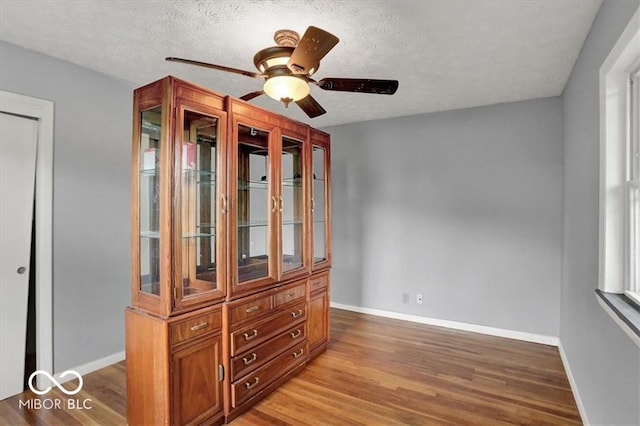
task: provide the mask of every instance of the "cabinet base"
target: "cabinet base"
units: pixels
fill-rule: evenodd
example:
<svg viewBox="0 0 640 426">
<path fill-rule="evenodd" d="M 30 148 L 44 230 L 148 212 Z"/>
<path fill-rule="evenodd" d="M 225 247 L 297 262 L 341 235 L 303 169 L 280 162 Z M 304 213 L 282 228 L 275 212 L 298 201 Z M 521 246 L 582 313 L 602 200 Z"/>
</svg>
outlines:
<svg viewBox="0 0 640 426">
<path fill-rule="evenodd" d="M 312 361 L 313 360 L 326 351 L 328 346 L 328 342 L 325 341 L 325 342 L 315 347 L 309 351 L 309 358 L 308 362 Z"/>
</svg>

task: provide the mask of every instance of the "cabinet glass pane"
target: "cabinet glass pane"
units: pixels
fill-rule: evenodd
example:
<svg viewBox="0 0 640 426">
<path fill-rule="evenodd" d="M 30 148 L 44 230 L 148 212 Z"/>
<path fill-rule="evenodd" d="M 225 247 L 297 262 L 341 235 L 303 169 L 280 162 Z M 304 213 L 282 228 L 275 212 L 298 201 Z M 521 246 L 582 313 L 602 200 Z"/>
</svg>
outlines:
<svg viewBox="0 0 640 426">
<path fill-rule="evenodd" d="M 182 280 L 182 296 L 186 297 L 217 289 L 216 248 L 216 165 L 219 131 L 219 118 L 185 110 L 182 132 L 182 143 L 180 148 L 181 162 L 181 208 Z"/>
<path fill-rule="evenodd" d="M 312 154 L 313 174 L 312 194 L 313 204 L 313 250 L 314 262 L 318 262 L 326 259 L 326 215 L 325 171 L 326 167 L 325 162 L 325 157 L 326 153 L 323 147 L 313 146 Z"/>
<path fill-rule="evenodd" d="M 237 199 L 237 251 L 238 283 L 268 276 L 269 239 L 268 216 L 272 206 L 269 199 L 268 183 L 269 179 L 269 158 L 268 154 L 269 140 L 268 132 L 245 126 L 239 124 L 238 133 L 238 179 L 237 186 L 238 190 Z"/>
<path fill-rule="evenodd" d="M 282 271 L 285 272 L 302 266 L 303 252 L 303 203 L 302 180 L 302 142 L 286 137 L 282 137 L 282 184 L 280 204 L 281 213 L 282 245 Z"/>
<path fill-rule="evenodd" d="M 161 113 L 161 106 L 141 112 L 141 131 L 139 155 L 139 191 L 140 269 L 140 291 L 153 294 L 159 295 L 159 289 L 160 267 L 159 263 L 160 255 L 159 215 L 160 207 L 160 161 Z"/>
</svg>

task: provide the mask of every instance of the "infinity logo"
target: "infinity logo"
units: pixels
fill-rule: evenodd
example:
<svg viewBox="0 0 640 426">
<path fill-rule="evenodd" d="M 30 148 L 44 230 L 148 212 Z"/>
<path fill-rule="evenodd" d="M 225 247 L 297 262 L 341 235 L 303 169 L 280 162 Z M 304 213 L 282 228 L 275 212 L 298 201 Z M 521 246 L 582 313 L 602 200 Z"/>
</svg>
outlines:
<svg viewBox="0 0 640 426">
<path fill-rule="evenodd" d="M 41 391 L 34 387 L 33 383 L 33 379 L 38 375 L 43 375 L 55 385 L 62 392 L 67 395 L 74 395 L 78 393 L 82 389 L 83 385 L 83 381 L 82 377 L 79 373 L 74 370 L 67 370 L 60 374 L 59 373 L 59 378 L 62 379 L 68 375 L 73 375 L 79 380 L 79 384 L 76 390 L 70 391 L 63 387 L 61 383 L 56 380 L 52 375 L 47 372 L 43 370 L 37 370 L 31 374 L 28 381 L 28 385 L 32 392 L 38 395 L 43 395 L 49 392 L 53 387 L 51 386 Z"/>
</svg>

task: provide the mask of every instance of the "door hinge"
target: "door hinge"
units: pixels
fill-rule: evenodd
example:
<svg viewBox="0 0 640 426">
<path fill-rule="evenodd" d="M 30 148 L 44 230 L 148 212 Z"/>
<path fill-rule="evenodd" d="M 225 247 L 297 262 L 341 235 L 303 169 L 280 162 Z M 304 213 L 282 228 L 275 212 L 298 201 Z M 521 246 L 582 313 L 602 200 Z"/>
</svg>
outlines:
<svg viewBox="0 0 640 426">
<path fill-rule="evenodd" d="M 220 363 L 218 367 L 219 373 L 219 382 L 225 381 L 224 380 L 225 370 L 223 365 L 221 364 Z"/>
</svg>

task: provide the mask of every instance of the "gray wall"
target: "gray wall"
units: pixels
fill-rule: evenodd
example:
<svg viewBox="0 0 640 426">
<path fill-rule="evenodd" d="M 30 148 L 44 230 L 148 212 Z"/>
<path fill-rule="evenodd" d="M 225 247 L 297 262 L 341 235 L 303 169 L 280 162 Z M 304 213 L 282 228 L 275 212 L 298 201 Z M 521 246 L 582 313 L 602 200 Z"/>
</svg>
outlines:
<svg viewBox="0 0 640 426">
<path fill-rule="evenodd" d="M 0 42 L 0 89 L 53 101 L 55 106 L 54 141 L 53 260 L 53 288 L 54 370 L 59 372 L 124 350 L 124 308 L 129 303 L 130 263 L 130 180 L 132 85 L 50 57 Z"/>
<path fill-rule="evenodd" d="M 640 403 L 640 355 L 637 347 L 605 313 L 598 305 L 593 292 L 598 284 L 599 117 L 599 68 L 637 8 L 639 1 L 604 1 L 596 18 L 563 94 L 564 134 L 564 153 L 563 276 L 561 307 L 560 337 L 589 420 L 593 424 L 640 425 Z"/>
<path fill-rule="evenodd" d="M 332 300 L 339 303 L 558 337 L 560 308 L 562 195 L 562 101 L 558 97 L 325 128 L 332 136 L 333 244 Z M 423 305 L 415 304 L 416 292 L 424 295 Z M 411 302 L 403 305 L 402 296 L 405 292 L 411 294 Z"/>
</svg>

